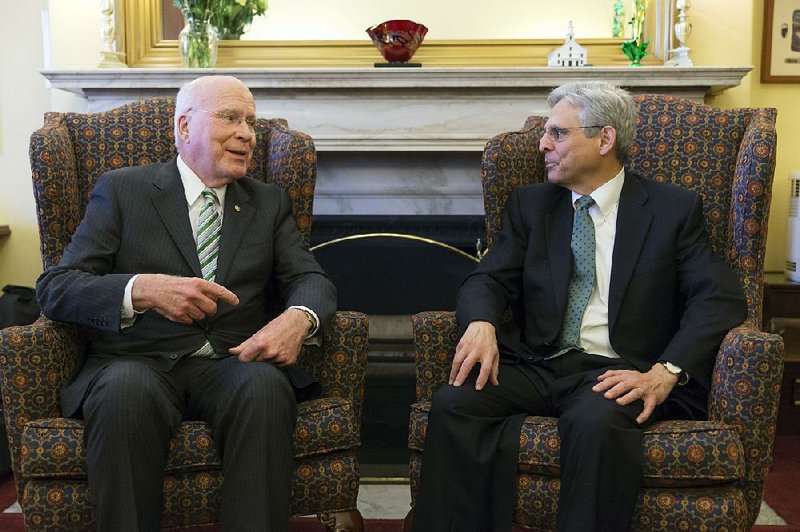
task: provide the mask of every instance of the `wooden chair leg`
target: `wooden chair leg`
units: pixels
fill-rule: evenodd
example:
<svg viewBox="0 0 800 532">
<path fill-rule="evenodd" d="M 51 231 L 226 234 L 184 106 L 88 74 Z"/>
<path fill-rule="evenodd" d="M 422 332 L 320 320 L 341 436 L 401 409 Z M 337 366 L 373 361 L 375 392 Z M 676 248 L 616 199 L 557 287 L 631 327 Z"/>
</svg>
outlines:
<svg viewBox="0 0 800 532">
<path fill-rule="evenodd" d="M 318 519 L 326 528 L 327 532 L 364 532 L 364 523 L 363 518 L 357 509 L 352 510 L 332 513 L 317 514 Z"/>
</svg>

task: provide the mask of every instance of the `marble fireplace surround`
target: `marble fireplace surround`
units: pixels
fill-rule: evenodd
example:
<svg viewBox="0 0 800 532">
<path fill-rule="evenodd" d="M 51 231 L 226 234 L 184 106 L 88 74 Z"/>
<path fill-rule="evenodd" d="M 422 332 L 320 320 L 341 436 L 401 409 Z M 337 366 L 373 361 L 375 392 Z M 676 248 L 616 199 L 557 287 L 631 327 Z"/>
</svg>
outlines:
<svg viewBox="0 0 800 532">
<path fill-rule="evenodd" d="M 480 157 L 485 141 L 497 133 L 520 128 L 528 115 L 549 113 L 545 98 L 551 88 L 568 81 L 603 80 L 624 86 L 633 92 L 675 94 L 699 100 L 739 84 L 752 67 L 675 67 L 493 68 L 424 68 L 250 69 L 203 69 L 202 74 L 231 74 L 243 80 L 254 93 L 259 117 L 285 117 L 291 127 L 312 135 L 318 149 L 318 176 L 314 215 L 483 215 L 480 181 Z M 84 98 L 87 112 L 102 111 L 149 96 L 174 95 L 178 87 L 202 72 L 190 69 L 132 69 L 42 70 L 52 88 L 74 93 Z"/>
</svg>

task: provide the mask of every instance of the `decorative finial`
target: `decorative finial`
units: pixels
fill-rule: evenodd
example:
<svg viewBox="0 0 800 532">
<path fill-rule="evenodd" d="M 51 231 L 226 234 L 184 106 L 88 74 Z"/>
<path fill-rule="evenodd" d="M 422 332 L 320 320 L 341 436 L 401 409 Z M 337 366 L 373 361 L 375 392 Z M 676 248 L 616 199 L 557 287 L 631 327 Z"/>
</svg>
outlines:
<svg viewBox="0 0 800 532">
<path fill-rule="evenodd" d="M 102 68 L 128 68 L 124 61 L 124 54 L 117 51 L 115 21 L 115 13 L 114 0 L 101 0 L 100 9 L 103 16 L 103 24 L 101 29 L 103 40 L 102 60 L 98 66 Z"/>
<path fill-rule="evenodd" d="M 679 47 L 668 51 L 672 57 L 664 64 L 669 66 L 688 67 L 694 66 L 689 56 L 690 47 L 685 46 L 692 29 L 692 24 L 688 22 L 688 17 L 687 13 L 691 5 L 689 0 L 676 0 L 676 9 L 678 12 L 678 21 L 674 26 L 675 35 L 679 43 Z"/>
</svg>

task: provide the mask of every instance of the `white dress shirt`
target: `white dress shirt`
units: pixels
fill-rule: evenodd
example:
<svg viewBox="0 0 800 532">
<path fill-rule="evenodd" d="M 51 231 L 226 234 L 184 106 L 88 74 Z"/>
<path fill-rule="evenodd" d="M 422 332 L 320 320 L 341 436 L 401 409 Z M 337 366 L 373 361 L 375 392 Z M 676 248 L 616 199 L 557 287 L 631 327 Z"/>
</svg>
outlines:
<svg viewBox="0 0 800 532">
<path fill-rule="evenodd" d="M 578 345 L 588 353 L 614 358 L 620 358 L 610 345 L 608 314 L 608 302 L 613 250 L 615 241 L 617 216 L 620 196 L 625 176 L 623 168 L 617 175 L 590 194 L 595 203 L 588 209 L 595 228 L 595 280 L 581 324 Z M 573 208 L 580 195 L 572 191 Z"/>
</svg>

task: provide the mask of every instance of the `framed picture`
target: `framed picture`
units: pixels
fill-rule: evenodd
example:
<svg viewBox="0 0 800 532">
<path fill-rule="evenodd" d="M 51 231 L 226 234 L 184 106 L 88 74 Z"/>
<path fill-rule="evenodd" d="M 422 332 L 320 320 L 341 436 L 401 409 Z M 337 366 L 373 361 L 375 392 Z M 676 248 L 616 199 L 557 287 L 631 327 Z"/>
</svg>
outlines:
<svg viewBox="0 0 800 532">
<path fill-rule="evenodd" d="M 800 0 L 765 0 L 765 7 L 762 49 L 761 82 L 766 83 L 800 83 Z"/>
</svg>

